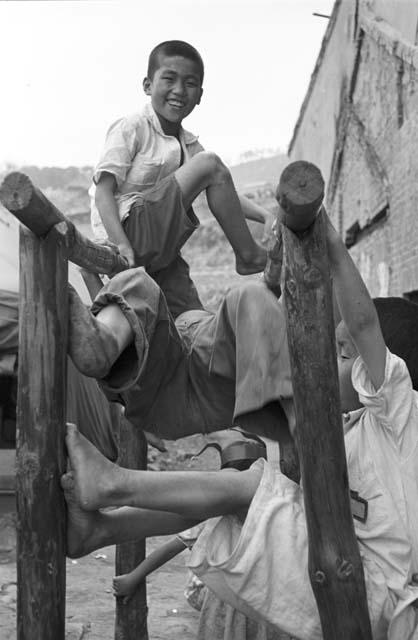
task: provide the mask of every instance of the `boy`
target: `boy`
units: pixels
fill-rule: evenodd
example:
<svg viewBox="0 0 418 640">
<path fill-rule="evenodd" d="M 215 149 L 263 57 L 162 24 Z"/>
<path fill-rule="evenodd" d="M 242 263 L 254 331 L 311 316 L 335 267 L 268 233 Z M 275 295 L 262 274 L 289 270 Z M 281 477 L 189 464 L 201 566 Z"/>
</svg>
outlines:
<svg viewBox="0 0 418 640">
<path fill-rule="evenodd" d="M 280 629 L 302 640 L 322 639 L 320 620 L 308 577 L 307 535 L 301 487 L 280 473 L 276 465 L 260 460 L 248 470 L 240 472 L 151 472 L 119 469 L 106 460 L 71 425 L 67 435 L 67 445 L 73 472 L 62 479 L 74 511 L 74 526 L 69 528 L 69 543 L 78 554 L 102 545 L 130 540 L 134 534 L 148 536 L 158 523 L 163 533 L 173 533 L 204 519 L 224 516 L 204 528 L 193 550 L 189 566 L 219 597 L 248 616 L 266 620 Z M 365 286 L 340 237 L 329 223 L 327 229 L 328 250 L 336 297 L 342 319 L 337 331 L 339 377 L 350 488 L 368 502 L 368 514 L 365 522 L 354 522 L 363 564 L 373 636 L 375 640 L 414 640 L 418 632 L 417 598 L 418 548 L 418 402 L 405 361 L 393 354 L 416 334 L 417 310 L 412 304 L 410 321 L 395 335 L 389 333 L 386 347 L 377 313 Z M 104 514 L 93 510 L 110 505 L 131 507 Z M 381 313 L 384 334 L 386 320 L 393 329 L 393 319 Z M 153 509 L 152 521 L 146 518 Z"/>
<path fill-rule="evenodd" d="M 182 122 L 201 101 L 204 70 L 203 62 L 197 50 L 186 42 L 174 40 L 160 43 L 150 53 L 147 75 L 143 82 L 144 93 L 150 97 L 150 102 L 142 112 L 116 121 L 109 129 L 104 150 L 92 178 L 96 185 L 92 215 L 92 225 L 96 235 L 104 239 L 107 234 L 131 267 L 144 265 L 162 288 L 166 278 L 178 280 L 178 290 L 184 298 L 182 311 L 190 307 L 190 302 L 195 302 L 197 294 L 188 276 L 188 268 L 180 256 L 180 249 L 199 224 L 191 205 L 200 192 L 205 191 L 210 209 L 224 231 L 235 253 L 237 273 L 248 274 L 262 271 L 266 262 L 266 251 L 254 241 L 243 217 L 265 223 L 270 217 L 269 213 L 248 199 L 237 195 L 229 171 L 215 154 L 204 151 L 196 137 L 182 128 Z M 175 316 L 181 308 L 174 292 L 168 301 L 170 309 L 173 301 Z M 175 273 L 167 275 L 167 266 Z"/>
</svg>

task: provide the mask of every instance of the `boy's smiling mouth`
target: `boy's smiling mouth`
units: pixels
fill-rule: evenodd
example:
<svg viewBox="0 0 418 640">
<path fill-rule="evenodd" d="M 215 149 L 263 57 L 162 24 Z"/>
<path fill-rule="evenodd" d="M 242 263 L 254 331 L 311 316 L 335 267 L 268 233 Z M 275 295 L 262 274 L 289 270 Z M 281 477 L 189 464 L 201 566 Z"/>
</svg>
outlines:
<svg viewBox="0 0 418 640">
<path fill-rule="evenodd" d="M 167 101 L 169 105 L 175 108 L 183 108 L 185 105 L 185 103 L 177 100 L 169 100 Z"/>
</svg>

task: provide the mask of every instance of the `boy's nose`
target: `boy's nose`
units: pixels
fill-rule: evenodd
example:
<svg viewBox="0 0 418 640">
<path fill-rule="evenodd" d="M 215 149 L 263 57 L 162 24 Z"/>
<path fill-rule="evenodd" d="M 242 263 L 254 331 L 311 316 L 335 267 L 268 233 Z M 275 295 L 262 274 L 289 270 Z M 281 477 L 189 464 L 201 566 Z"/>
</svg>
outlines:
<svg viewBox="0 0 418 640">
<path fill-rule="evenodd" d="M 173 88 L 173 92 L 177 95 L 184 95 L 185 93 L 185 84 L 180 80 L 178 80 L 174 86 Z"/>
</svg>

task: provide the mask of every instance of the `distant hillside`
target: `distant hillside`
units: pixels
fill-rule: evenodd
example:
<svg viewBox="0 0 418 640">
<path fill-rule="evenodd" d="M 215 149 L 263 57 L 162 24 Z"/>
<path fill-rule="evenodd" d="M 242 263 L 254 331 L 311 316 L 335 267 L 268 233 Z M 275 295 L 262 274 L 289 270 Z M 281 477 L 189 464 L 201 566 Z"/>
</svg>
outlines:
<svg viewBox="0 0 418 640">
<path fill-rule="evenodd" d="M 64 168 L 58 167 L 40 167 L 31 165 L 18 168 L 20 172 L 26 173 L 37 187 L 41 189 L 50 188 L 54 189 L 81 188 L 89 189 L 93 172 L 93 168 L 89 166 L 80 167 L 72 166 Z"/>
<path fill-rule="evenodd" d="M 268 157 L 257 159 L 229 167 L 238 191 L 245 191 L 251 185 L 257 183 L 270 183 L 275 190 L 282 171 L 289 162 L 289 160 L 285 154 L 279 154 Z"/>
<path fill-rule="evenodd" d="M 89 166 L 79 167 L 72 166 L 64 168 L 58 167 L 39 167 L 31 165 L 13 168 L 27 174 L 38 188 L 42 189 L 49 188 L 54 189 L 83 188 L 88 189 L 91 183 L 93 168 Z M 241 163 L 230 167 L 234 181 L 239 191 L 246 189 L 248 185 L 256 183 L 270 183 L 274 188 L 277 184 L 280 174 L 289 161 L 285 154 L 277 154 L 268 157 L 260 158 Z"/>
<path fill-rule="evenodd" d="M 205 198 L 200 198 L 193 206 L 201 223 L 200 227 L 184 247 L 184 255 L 191 265 L 193 277 L 198 285 L 202 300 L 208 308 L 215 309 L 221 297 L 229 287 L 242 281 L 242 277 L 235 274 L 235 264 L 233 252 L 221 229 L 208 209 Z M 88 190 L 91 184 L 93 168 L 88 166 L 63 168 L 51 167 L 23 166 L 24 167 L 8 167 L 7 172 L 18 170 L 28 175 L 36 186 L 66 215 L 70 215 L 80 230 L 87 236 L 91 236 Z M 277 207 L 274 192 L 283 169 L 289 162 L 286 156 L 278 154 L 268 157 L 255 159 L 230 167 L 232 175 L 238 191 L 247 194 L 262 206 L 274 213 Z M 250 223 L 250 228 L 257 241 L 261 240 L 263 226 L 257 223 Z M 2 242 L 7 241 L 4 230 L 0 228 L 0 235 Z M 8 266 L 0 265 L 4 281 Z M 3 250 L 0 257 L 10 259 L 8 253 Z M 17 261 L 17 251 L 15 247 L 12 252 Z M 8 281 L 3 287 L 12 287 Z M 16 280 L 12 288 L 18 288 Z M 0 183 L 5 175 L 0 175 Z"/>
</svg>

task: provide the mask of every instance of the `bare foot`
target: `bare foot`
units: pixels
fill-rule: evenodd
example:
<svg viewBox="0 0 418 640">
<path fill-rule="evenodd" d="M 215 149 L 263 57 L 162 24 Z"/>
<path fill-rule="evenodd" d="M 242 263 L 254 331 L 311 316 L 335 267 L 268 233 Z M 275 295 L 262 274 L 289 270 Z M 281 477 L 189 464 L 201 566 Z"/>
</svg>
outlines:
<svg viewBox="0 0 418 640">
<path fill-rule="evenodd" d="M 120 354 L 117 342 L 109 328 L 95 318 L 81 300 L 73 287 L 69 284 L 69 343 L 68 352 L 75 365 L 80 372 L 89 377 L 104 378 Z"/>
<path fill-rule="evenodd" d="M 84 511 L 78 504 L 74 491 L 74 480 L 71 472 L 61 476 L 61 485 L 64 491 L 65 498 L 67 505 L 67 537 L 66 541 L 67 547 L 66 552 L 68 557 L 73 558 L 81 557 L 102 546 L 102 542 L 100 539 L 100 528 L 99 523 L 101 515 L 99 512 L 92 512 Z"/>
<path fill-rule="evenodd" d="M 236 256 L 236 270 L 238 274 L 243 275 L 249 275 L 261 272 L 265 269 L 267 260 L 267 250 L 260 246 L 261 245 L 255 244 L 256 248 L 253 254 L 247 258 L 247 256 Z"/>
<path fill-rule="evenodd" d="M 75 425 L 67 423 L 66 444 L 72 470 L 74 496 L 80 508 L 85 511 L 95 511 L 103 507 L 114 506 L 112 502 L 112 496 L 116 487 L 116 481 L 122 470 L 105 458 L 78 430 Z"/>
</svg>

